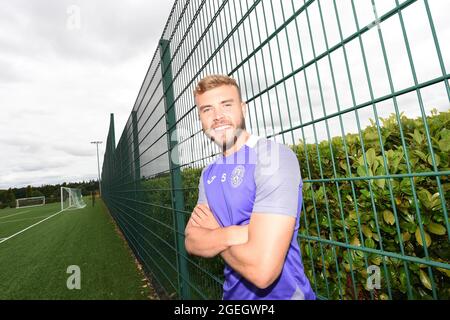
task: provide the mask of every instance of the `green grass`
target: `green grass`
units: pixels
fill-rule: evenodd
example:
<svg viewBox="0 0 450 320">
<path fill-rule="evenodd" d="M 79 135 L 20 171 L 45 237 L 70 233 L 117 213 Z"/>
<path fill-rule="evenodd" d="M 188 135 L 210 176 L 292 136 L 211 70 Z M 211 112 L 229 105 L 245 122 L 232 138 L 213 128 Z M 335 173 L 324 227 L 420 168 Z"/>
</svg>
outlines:
<svg viewBox="0 0 450 320">
<path fill-rule="evenodd" d="M 91 206 L 91 202 L 87 199 L 88 206 L 84 209 L 65 211 L 0 244 L 0 299 L 148 299 L 151 290 L 145 285 L 143 274 L 138 270 L 131 252 L 125 242 L 118 236 L 113 222 L 102 201 L 97 200 L 95 208 Z M 59 211 L 59 204 L 51 204 L 39 207 L 0 210 L 0 239 L 10 236 Z M 66 269 L 71 265 L 78 265 L 81 271 L 81 290 L 68 290 L 66 283 L 69 276 Z"/>
</svg>

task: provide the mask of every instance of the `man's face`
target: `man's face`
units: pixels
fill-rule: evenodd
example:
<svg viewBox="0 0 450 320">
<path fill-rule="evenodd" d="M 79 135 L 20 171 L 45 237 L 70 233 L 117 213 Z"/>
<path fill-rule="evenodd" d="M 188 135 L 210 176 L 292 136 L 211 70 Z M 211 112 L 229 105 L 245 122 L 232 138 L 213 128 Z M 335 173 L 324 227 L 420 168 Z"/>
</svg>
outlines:
<svg viewBox="0 0 450 320">
<path fill-rule="evenodd" d="M 195 98 L 198 109 L 200 119 L 204 133 L 213 141 L 225 150 L 233 146 L 236 140 L 245 129 L 245 109 L 246 105 L 241 101 L 238 89 L 234 86 L 228 85 L 224 85 L 219 87 L 209 90 Z"/>
</svg>

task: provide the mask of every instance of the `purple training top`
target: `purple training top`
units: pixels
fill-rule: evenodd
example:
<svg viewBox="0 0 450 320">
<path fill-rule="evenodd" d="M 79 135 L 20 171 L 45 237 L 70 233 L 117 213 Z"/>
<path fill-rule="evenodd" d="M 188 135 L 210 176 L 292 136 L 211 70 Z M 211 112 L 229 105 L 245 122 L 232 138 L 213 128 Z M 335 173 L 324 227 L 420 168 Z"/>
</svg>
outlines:
<svg viewBox="0 0 450 320">
<path fill-rule="evenodd" d="M 297 238 L 302 201 L 302 184 L 299 165 L 297 158 L 293 151 L 286 146 L 251 134 L 246 144 L 233 154 L 227 157 L 221 155 L 212 163 L 203 169 L 199 184 L 199 194 L 198 203 L 207 204 L 222 227 L 233 225 L 245 225 L 249 223 L 252 212 L 288 215 L 296 218 L 295 229 L 280 276 L 272 285 L 265 289 L 259 289 L 226 264 L 224 269 L 225 279 L 223 287 L 223 300 L 247 300 L 270 299 L 284 300 L 291 299 L 315 299 L 315 295 L 304 272 Z"/>
</svg>

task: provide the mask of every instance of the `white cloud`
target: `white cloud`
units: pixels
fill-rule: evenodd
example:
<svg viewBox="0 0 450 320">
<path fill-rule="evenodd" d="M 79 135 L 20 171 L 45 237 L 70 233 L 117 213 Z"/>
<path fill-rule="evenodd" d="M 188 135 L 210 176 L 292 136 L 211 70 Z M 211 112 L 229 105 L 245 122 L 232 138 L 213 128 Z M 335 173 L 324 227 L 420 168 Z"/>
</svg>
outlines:
<svg viewBox="0 0 450 320">
<path fill-rule="evenodd" d="M 0 1 L 0 188 L 17 187 L 29 184 L 36 185 L 97 178 L 96 146 L 89 144 L 93 140 L 106 140 L 110 112 L 115 114 L 117 133 L 121 132 L 131 110 L 173 3 L 163 0 L 121 2 L 101 1 L 55 1 L 45 0 L 37 2 L 21 0 L 13 2 Z M 80 7 L 81 24 L 79 29 L 71 30 L 67 28 L 67 9 L 71 4 Z M 99 145 L 100 160 L 103 160 L 104 145 Z"/>
<path fill-rule="evenodd" d="M 171 8 L 173 1 L 155 0 L 150 1 L 136 0 L 121 2 L 77 0 L 0 1 L 0 188 L 96 178 L 97 168 L 95 147 L 89 143 L 93 140 L 106 140 L 110 112 L 115 114 L 116 142 L 126 123 Z M 343 50 L 339 49 L 331 55 L 339 101 L 337 105 L 327 56 L 318 62 L 320 85 L 314 64 L 286 82 L 287 98 L 283 85 L 249 104 L 253 130 L 273 127 L 276 132 L 290 128 L 287 109 L 291 110 L 292 126 L 300 125 L 300 115 L 304 123 L 324 116 L 321 96 L 323 92 L 327 115 L 353 106 Z M 245 97 L 250 98 L 313 58 L 313 54 L 306 15 L 303 11 L 297 19 L 300 30 L 298 42 L 295 24 L 291 22 L 287 29 L 288 35 L 283 31 L 259 52 L 234 75 L 243 87 Z M 250 15 L 251 22 L 241 26 L 227 46 L 222 49 L 205 70 L 228 72 L 283 23 L 281 4 L 285 5 L 284 13 L 288 18 L 304 1 L 283 2 L 263 2 L 257 7 L 260 23 L 257 28 L 255 14 Z M 402 12 L 419 82 L 427 81 L 442 75 L 434 49 L 434 43 L 423 1 L 417 1 Z M 381 24 L 395 90 L 401 90 L 413 84 L 398 14 L 393 16 Z M 373 28 L 362 36 L 375 98 L 390 94 L 390 89 L 377 28 Z M 185 80 L 192 76 L 192 64 L 203 63 L 220 42 L 222 37 L 234 27 L 237 17 L 225 19 L 226 11 L 221 15 L 220 36 L 217 22 L 190 58 L 190 67 L 184 69 L 176 81 L 175 94 L 184 88 Z M 353 39 L 346 47 L 351 69 L 356 105 L 370 100 L 368 87 L 358 39 Z M 447 73 L 450 68 L 450 27 L 448 23 L 449 1 L 429 0 Z M 420 90 L 427 113 L 433 108 L 449 110 L 449 103 L 443 83 Z M 329 47 L 341 42 L 332 1 L 321 1 Z M 356 29 L 350 0 L 336 1 L 344 38 L 354 33 Z M 157 162 L 150 161 L 164 149 L 164 140 L 141 155 L 141 164 L 149 162 L 142 170 L 143 174 L 158 173 L 167 162 L 163 157 Z M 316 56 L 326 51 L 316 1 L 309 9 Z M 398 98 L 400 110 L 411 117 L 421 116 L 417 95 L 413 92 Z M 361 28 L 375 19 L 370 0 L 354 0 Z M 325 122 L 305 128 L 305 139 L 310 143 L 326 139 Z M 68 16 L 67 9 L 74 4 L 80 11 L 80 28 L 67 28 Z M 343 115 L 345 133 L 357 131 L 355 112 Z M 358 111 L 361 128 L 365 127 L 374 116 L 371 105 Z M 381 16 L 396 6 L 394 0 L 377 0 L 377 15 Z M 391 99 L 377 105 L 379 116 L 385 117 L 394 112 Z M 328 120 L 331 136 L 342 134 L 338 117 Z M 190 52 L 184 46 L 178 53 L 177 62 L 182 61 Z M 301 106 L 297 108 L 294 96 L 294 78 L 297 86 Z M 150 145 L 155 137 L 150 135 L 140 144 L 143 149 Z M 189 89 L 179 103 L 193 102 Z M 197 32 L 203 28 L 204 21 L 198 18 L 193 28 Z M 191 161 L 192 145 L 186 144 L 184 152 Z M 146 133 L 159 114 L 155 114 L 141 134 Z M 215 10 L 219 5 L 215 2 L 207 2 L 208 10 Z M 272 11 L 263 22 L 262 5 L 268 12 Z M 286 134 L 286 143 L 292 143 L 290 134 Z M 99 148 L 102 161 L 105 144 Z M 294 139 L 303 138 L 297 129 Z M 244 12 L 249 3 L 241 1 Z M 174 75 L 180 64 L 174 63 Z M 304 63 L 299 53 L 301 43 Z M 273 124 L 268 117 L 273 110 Z M 289 56 L 288 43 L 293 54 Z M 304 74 L 309 77 L 306 85 Z M 277 105 L 282 109 L 279 116 Z M 199 128 L 198 120 L 193 127 Z"/>
</svg>

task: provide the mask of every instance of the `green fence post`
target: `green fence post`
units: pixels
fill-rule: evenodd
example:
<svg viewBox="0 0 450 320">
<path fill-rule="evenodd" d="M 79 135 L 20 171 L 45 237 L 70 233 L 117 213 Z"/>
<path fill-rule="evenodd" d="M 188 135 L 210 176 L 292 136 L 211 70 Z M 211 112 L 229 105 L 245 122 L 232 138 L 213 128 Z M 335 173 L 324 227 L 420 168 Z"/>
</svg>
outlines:
<svg viewBox="0 0 450 320">
<path fill-rule="evenodd" d="M 110 124 L 108 137 L 112 138 L 110 144 L 111 150 L 108 150 L 110 154 L 114 154 L 116 145 L 115 144 L 115 132 L 114 119 L 114 115 L 112 112 L 110 115 Z"/>
<path fill-rule="evenodd" d="M 111 186 L 110 182 L 112 170 L 114 170 L 114 162 L 115 146 L 116 148 L 115 141 L 115 132 L 114 119 L 114 115 L 112 112 L 110 115 L 110 124 L 108 134 L 106 147 L 105 152 L 105 159 L 102 171 L 102 180 L 101 179 L 103 193 L 102 197 L 107 203 L 109 199 L 112 186 Z M 105 165 L 107 162 L 107 171 L 109 172 L 104 172 Z"/>
<path fill-rule="evenodd" d="M 140 168 L 140 161 L 139 142 L 137 113 L 136 111 L 132 111 L 132 120 L 133 142 L 133 153 L 134 157 L 133 158 L 134 174 L 135 198 L 136 200 L 140 200 L 139 194 L 141 187 L 140 181 L 141 177 Z"/>
<path fill-rule="evenodd" d="M 173 82 L 171 64 L 170 42 L 161 38 L 160 42 L 161 62 L 161 66 L 163 78 L 163 89 L 165 93 L 165 111 L 168 145 L 169 164 L 171 179 L 172 190 L 171 190 L 173 213 L 174 217 L 177 258 L 179 291 L 181 299 L 190 299 L 191 297 L 188 276 L 187 254 L 185 248 L 184 240 L 185 218 L 183 214 L 184 208 L 184 199 L 182 187 L 182 180 L 181 171 L 179 165 L 179 156 L 177 148 L 178 140 L 176 132 L 176 120 L 175 107 L 170 107 L 174 102 Z"/>
</svg>

